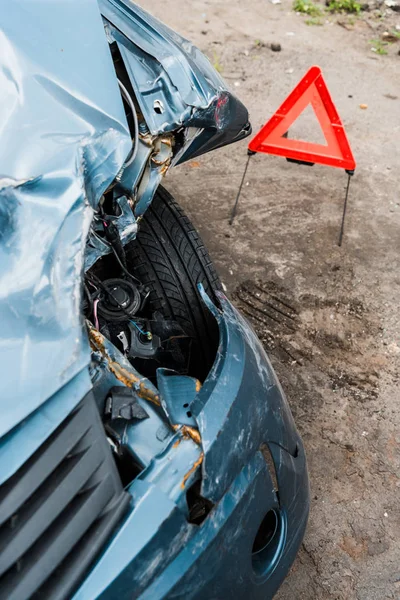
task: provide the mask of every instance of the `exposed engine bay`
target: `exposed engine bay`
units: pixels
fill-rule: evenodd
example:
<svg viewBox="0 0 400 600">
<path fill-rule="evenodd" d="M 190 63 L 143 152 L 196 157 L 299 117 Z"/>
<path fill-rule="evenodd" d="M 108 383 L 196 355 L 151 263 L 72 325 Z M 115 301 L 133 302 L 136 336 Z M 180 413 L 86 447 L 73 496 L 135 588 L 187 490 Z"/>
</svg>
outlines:
<svg viewBox="0 0 400 600">
<path fill-rule="evenodd" d="M 128 484 L 152 463 L 178 434 L 187 447 L 181 475 L 182 488 L 176 496 L 192 523 L 204 518 L 213 504 L 200 495 L 200 467 L 203 455 L 197 423 L 191 411 L 191 405 L 214 361 L 219 343 L 217 320 L 201 295 L 198 286 L 204 284 L 216 303 L 214 292 L 220 284 L 206 252 L 190 223 L 170 196 L 159 185 L 169 166 L 245 136 L 250 132 L 246 109 L 215 80 L 215 96 L 209 99 L 207 108 L 186 108 L 176 123 L 169 121 L 160 127 L 159 122 L 171 108 L 167 103 L 173 88 L 167 78 L 157 90 L 157 85 L 138 94 L 130 61 L 139 50 L 104 18 L 105 26 L 117 79 L 132 140 L 132 149 L 114 180 L 101 197 L 90 226 L 86 247 L 83 304 L 83 312 L 87 321 L 92 352 L 91 378 L 96 399 L 123 482 Z M 160 269 L 160 245 L 167 247 L 169 242 L 174 246 L 182 267 L 172 258 L 155 277 L 152 270 Z M 153 232 L 158 221 L 166 228 L 163 209 L 172 213 L 172 230 L 164 229 L 161 233 Z M 141 242 L 141 228 L 145 221 L 153 240 Z M 192 247 L 180 256 L 179 237 Z M 168 310 L 168 304 L 180 301 L 188 306 Z M 147 243 L 146 252 L 141 254 L 137 247 Z M 191 319 L 192 304 L 196 306 L 197 314 Z M 156 208 L 148 209 L 157 194 Z M 158 96 L 149 103 L 148 94 Z M 188 495 L 181 493 L 191 485 Z M 162 288 L 162 295 L 157 294 L 157 287 Z M 188 473 L 187 463 L 193 465 Z M 165 95 L 168 85 L 172 89 Z"/>
<path fill-rule="evenodd" d="M 121 32 L 118 28 L 104 17 L 104 21 L 117 78 L 132 139 L 132 149 L 116 177 L 101 198 L 90 227 L 85 255 L 84 314 L 98 330 L 118 348 L 137 370 L 153 380 L 158 367 L 171 368 L 182 374 L 190 374 L 192 335 L 176 320 L 165 317 L 160 311 L 152 310 L 149 302 L 150 288 L 134 274 L 135 260 L 130 249 L 137 235 L 141 219 L 149 206 L 162 179 L 170 166 L 224 144 L 230 143 L 248 135 L 251 129 L 244 106 L 222 87 L 222 80 L 213 72 L 214 81 L 207 80 L 208 87 L 215 87 L 214 98 L 209 97 L 207 108 L 186 108 L 179 117 L 179 123 L 165 122 L 166 115 L 173 108 L 165 103 L 174 88 L 165 72 L 158 76 L 159 84 L 137 94 L 133 85 L 138 79 L 137 73 L 132 70 L 132 60 L 136 59 L 135 68 L 138 72 L 136 54 L 141 52 Z M 207 357 L 207 371 L 213 363 L 213 357 Z M 206 369 L 200 367 L 196 374 L 207 375 Z M 160 118 L 164 122 L 161 128 L 169 131 L 160 131 Z M 202 94 L 209 93 L 203 85 Z M 149 103 L 148 96 L 156 98 Z"/>
<path fill-rule="evenodd" d="M 103 243 L 109 244 L 112 254 L 99 262 L 85 274 L 85 297 L 83 310 L 87 319 L 128 358 L 132 365 L 140 372 L 150 378 L 154 379 L 156 369 L 161 366 L 177 370 L 180 373 L 187 374 L 191 340 L 177 322 L 165 319 L 161 313 L 153 312 L 147 301 L 150 294 L 149 288 L 128 271 L 126 252 L 120 238 L 118 230 L 108 215 L 103 214 L 104 238 Z"/>
</svg>

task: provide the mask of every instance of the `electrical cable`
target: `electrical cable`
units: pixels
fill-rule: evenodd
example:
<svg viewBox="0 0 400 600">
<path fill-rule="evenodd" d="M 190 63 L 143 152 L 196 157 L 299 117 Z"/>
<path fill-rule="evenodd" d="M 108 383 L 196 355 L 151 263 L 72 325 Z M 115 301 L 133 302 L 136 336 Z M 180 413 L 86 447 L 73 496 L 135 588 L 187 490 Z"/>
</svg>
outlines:
<svg viewBox="0 0 400 600">
<path fill-rule="evenodd" d="M 135 283 L 135 284 L 142 285 L 140 281 L 128 271 L 126 267 L 123 264 L 116 250 L 112 244 L 110 246 L 120 266 L 124 273 L 132 279 Z"/>
<path fill-rule="evenodd" d="M 130 321 L 140 333 L 149 339 L 152 339 L 152 336 L 150 332 L 148 330 L 147 332 L 143 331 L 135 321 L 132 320 Z"/>
<path fill-rule="evenodd" d="M 123 168 L 125 168 L 132 164 L 135 159 L 137 155 L 139 142 L 139 125 L 135 106 L 133 101 L 126 88 L 122 82 L 118 78 L 117 80 L 123 96 L 132 111 L 132 115 L 134 123 L 134 134 L 133 147 L 130 155 L 124 163 Z"/>
<path fill-rule="evenodd" d="M 93 308 L 94 308 L 92 296 L 89 290 L 87 285 L 84 282 L 84 290 L 88 300 L 90 312 L 89 310 L 89 317 L 93 312 Z"/>
<path fill-rule="evenodd" d="M 94 303 L 93 312 L 94 316 L 95 324 L 96 329 L 99 330 L 99 323 L 97 313 L 97 308 L 99 301 L 99 299 L 95 299 L 93 305 Z"/>
</svg>

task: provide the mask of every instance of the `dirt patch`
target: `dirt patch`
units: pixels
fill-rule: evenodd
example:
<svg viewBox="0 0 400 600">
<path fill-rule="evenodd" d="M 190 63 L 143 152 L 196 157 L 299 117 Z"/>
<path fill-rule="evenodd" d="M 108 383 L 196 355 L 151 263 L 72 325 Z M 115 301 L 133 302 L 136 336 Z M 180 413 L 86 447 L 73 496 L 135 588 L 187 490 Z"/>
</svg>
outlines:
<svg viewBox="0 0 400 600">
<path fill-rule="evenodd" d="M 247 280 L 238 287 L 233 296 L 239 309 L 248 317 L 269 354 L 274 355 L 278 360 L 291 365 L 311 366 L 327 377 L 327 384 L 332 390 L 345 389 L 357 400 L 364 401 L 376 396 L 380 370 L 387 366 L 387 359 L 381 355 L 379 342 L 383 328 L 379 323 L 365 308 L 361 301 L 350 298 L 323 299 L 310 294 L 301 296 L 296 300 L 290 292 L 274 282 L 252 281 Z"/>
</svg>

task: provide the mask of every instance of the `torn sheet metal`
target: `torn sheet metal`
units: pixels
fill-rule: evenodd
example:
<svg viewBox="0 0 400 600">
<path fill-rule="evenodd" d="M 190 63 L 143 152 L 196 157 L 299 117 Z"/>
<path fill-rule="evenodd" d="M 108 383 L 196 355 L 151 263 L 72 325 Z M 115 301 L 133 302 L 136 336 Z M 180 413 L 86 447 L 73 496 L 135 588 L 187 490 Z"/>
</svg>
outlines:
<svg viewBox="0 0 400 600">
<path fill-rule="evenodd" d="M 198 470 L 203 460 L 203 454 L 201 449 L 192 439 L 182 438 L 179 433 L 170 443 L 163 453 L 159 454 L 152 462 L 146 470 L 142 472 L 130 486 L 129 490 L 135 497 L 135 490 L 137 482 L 144 481 L 150 485 L 156 485 L 161 492 L 165 494 L 179 506 L 184 514 L 188 515 L 188 509 L 186 501 L 185 492 L 187 488 L 195 479 L 200 477 L 200 473 Z"/>
<path fill-rule="evenodd" d="M 151 139 L 151 149 L 150 158 L 145 165 L 140 180 L 136 180 L 137 188 L 135 200 L 136 204 L 134 210 L 135 217 L 138 218 L 142 216 L 150 204 L 158 187 L 171 164 L 173 153 L 173 138 L 169 135 L 164 135 Z M 121 181 L 121 186 L 126 187 L 127 179 L 129 182 L 131 175 L 127 169 Z M 141 141 L 146 138 L 147 140 L 153 136 L 147 135 L 138 136 Z"/>
<path fill-rule="evenodd" d="M 117 174 L 131 148 L 131 140 L 109 50 L 96 0 L 73 3 L 46 3 L 33 0 L 23 5 L 10 3 L 2 14 L 0 29 L 0 85 L 1 89 L 0 118 L 1 144 L 0 215 L 0 320 L 2 327 L 0 342 L 0 364 L 3 371 L 1 401 L 7 403 L 0 422 L 0 436 L 12 428 L 87 366 L 90 354 L 80 315 L 81 279 L 85 242 L 93 211 L 101 195 Z M 85 40 L 77 45 L 77 39 Z"/>
<path fill-rule="evenodd" d="M 247 110 L 239 100 L 234 97 L 223 80 L 200 50 L 190 42 L 153 17 L 139 6 L 127 0 L 99 0 L 99 6 L 102 13 L 109 42 L 117 45 L 134 91 L 141 111 L 151 134 L 155 136 L 168 132 L 179 132 L 172 164 L 177 164 L 205 152 L 242 139 L 251 133 Z"/>
<path fill-rule="evenodd" d="M 204 450 L 204 458 L 202 488 L 202 495 L 214 502 L 218 502 L 237 472 L 263 443 L 274 442 L 280 445 L 293 455 L 301 442 L 289 406 L 269 360 L 261 344 L 245 320 L 222 293 L 218 292 L 222 313 L 213 305 L 201 286 L 202 297 L 217 318 L 220 330 L 220 344 L 216 360 L 204 384 L 191 405 L 191 411 L 198 425 Z M 229 399 L 225 403 L 222 398 Z M 253 402 L 248 399 L 258 400 Z"/>
<path fill-rule="evenodd" d="M 157 406 L 160 406 L 160 399 L 158 390 L 148 379 L 137 372 L 127 358 L 106 338 L 88 322 L 87 323 L 90 343 L 93 351 L 98 353 L 104 360 L 108 370 L 115 376 L 117 380 L 125 386 L 133 389 L 138 396 Z"/>
<path fill-rule="evenodd" d="M 153 17 L 139 6 L 126 0 L 99 0 L 100 10 L 106 20 L 109 34 L 117 42 L 133 85 L 139 92 L 138 102 L 152 134 L 177 129 L 191 114 L 193 109 L 206 109 L 220 92 L 226 90 L 226 84 L 202 53 L 190 42 Z"/>
<path fill-rule="evenodd" d="M 170 369 L 160 368 L 157 371 L 157 384 L 160 394 L 161 403 L 167 416 L 172 424 L 181 424 L 196 428 L 197 424 L 191 412 L 191 404 L 196 396 L 201 387 L 200 381 L 192 377 L 181 375 Z"/>
</svg>

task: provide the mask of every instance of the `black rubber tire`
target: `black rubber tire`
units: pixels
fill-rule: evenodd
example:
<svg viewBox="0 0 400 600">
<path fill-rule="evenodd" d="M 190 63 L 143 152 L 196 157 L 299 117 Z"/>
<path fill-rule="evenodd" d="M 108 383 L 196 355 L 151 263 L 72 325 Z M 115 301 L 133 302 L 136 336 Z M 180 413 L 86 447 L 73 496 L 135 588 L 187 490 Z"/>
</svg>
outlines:
<svg viewBox="0 0 400 600">
<path fill-rule="evenodd" d="M 219 335 L 217 323 L 204 304 L 199 294 L 197 284 L 202 283 L 207 294 L 217 303 L 214 292 L 221 289 L 221 283 L 205 247 L 196 230 L 182 209 L 167 190 L 160 186 L 157 191 L 153 200 L 140 222 L 136 240 L 127 246 L 128 268 L 138 279 L 150 289 L 149 304 L 152 311 L 158 311 L 166 318 L 176 320 L 188 336 L 192 338 L 189 374 L 203 380 L 208 373 L 214 361 L 218 345 Z"/>
</svg>

